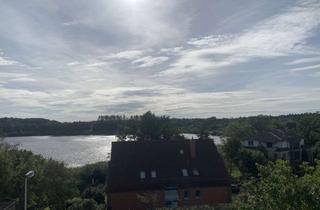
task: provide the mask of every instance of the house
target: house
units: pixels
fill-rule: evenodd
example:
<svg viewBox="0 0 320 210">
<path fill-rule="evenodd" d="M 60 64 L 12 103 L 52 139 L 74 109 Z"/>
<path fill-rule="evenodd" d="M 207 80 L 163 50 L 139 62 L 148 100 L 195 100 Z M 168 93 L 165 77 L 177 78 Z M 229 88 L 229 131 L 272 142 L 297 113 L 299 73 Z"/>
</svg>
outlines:
<svg viewBox="0 0 320 210">
<path fill-rule="evenodd" d="M 107 197 L 109 209 L 118 210 L 125 210 L 129 209 L 134 210 L 151 209 L 157 207 L 183 207 L 197 205 L 211 205 L 221 203 L 227 203 L 231 201 L 230 179 L 221 156 L 218 153 L 216 146 L 212 140 L 165 140 L 161 141 L 141 141 L 119 142 L 113 142 L 112 146 L 111 159 L 109 165 L 109 174 L 107 180 Z"/>
<path fill-rule="evenodd" d="M 271 131 L 262 133 L 242 142 L 242 146 L 249 149 L 258 149 L 260 146 L 266 149 L 269 158 L 274 160 L 279 159 L 287 160 L 291 162 L 302 162 L 302 157 L 304 146 L 304 140 L 283 130 L 277 129 Z"/>
</svg>

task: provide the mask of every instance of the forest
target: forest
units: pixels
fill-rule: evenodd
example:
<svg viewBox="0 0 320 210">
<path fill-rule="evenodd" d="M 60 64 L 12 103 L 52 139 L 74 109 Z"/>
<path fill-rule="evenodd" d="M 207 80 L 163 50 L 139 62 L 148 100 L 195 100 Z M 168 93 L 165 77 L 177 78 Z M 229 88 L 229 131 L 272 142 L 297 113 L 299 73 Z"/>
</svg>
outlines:
<svg viewBox="0 0 320 210">
<path fill-rule="evenodd" d="M 137 132 L 143 115 L 128 116 L 122 115 L 106 115 L 104 116 L 99 116 L 97 120 L 93 121 L 89 121 L 61 122 L 52 120 L 37 118 L 22 119 L 18 118 L 0 118 L 0 136 L 6 137 L 11 136 L 29 136 L 52 135 L 116 135 L 124 132 L 133 134 Z M 301 114 L 294 114 L 275 116 L 271 116 L 263 115 L 247 117 L 231 118 L 218 118 L 214 117 L 204 118 L 171 118 L 167 116 L 161 116 L 161 119 L 166 122 L 166 124 L 170 125 L 170 129 L 178 130 L 181 133 L 194 133 L 198 134 L 205 132 L 215 135 L 222 135 L 225 128 L 230 124 L 238 122 L 240 123 L 256 121 L 260 119 L 264 119 L 269 121 L 276 125 L 283 125 L 297 123 L 307 118 L 318 118 L 320 114 L 318 113 L 305 113 Z"/>
</svg>

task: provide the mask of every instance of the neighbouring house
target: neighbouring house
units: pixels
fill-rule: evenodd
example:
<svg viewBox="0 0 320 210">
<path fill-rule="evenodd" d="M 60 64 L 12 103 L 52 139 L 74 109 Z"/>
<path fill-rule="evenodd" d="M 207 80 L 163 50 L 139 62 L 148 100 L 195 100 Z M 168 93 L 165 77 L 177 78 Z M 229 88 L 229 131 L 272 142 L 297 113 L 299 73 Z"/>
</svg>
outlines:
<svg viewBox="0 0 320 210">
<path fill-rule="evenodd" d="M 162 141 L 141 141 L 119 142 L 113 142 L 112 146 L 111 159 L 109 165 L 109 174 L 107 180 L 107 197 L 109 209 L 118 210 L 135 210 L 150 209 L 162 207 L 184 207 L 198 205 L 211 205 L 230 202 L 231 198 L 230 179 L 223 160 L 219 154 L 213 140 L 164 140 Z"/>
<path fill-rule="evenodd" d="M 242 142 L 242 146 L 249 149 L 256 149 L 260 147 L 265 148 L 268 153 L 268 158 L 276 160 L 276 159 L 280 159 L 287 160 L 291 162 L 301 162 L 303 158 L 304 144 L 304 140 L 299 138 L 298 137 L 287 132 L 279 129 L 275 129 L 275 130 L 257 135 L 249 139 Z"/>
</svg>

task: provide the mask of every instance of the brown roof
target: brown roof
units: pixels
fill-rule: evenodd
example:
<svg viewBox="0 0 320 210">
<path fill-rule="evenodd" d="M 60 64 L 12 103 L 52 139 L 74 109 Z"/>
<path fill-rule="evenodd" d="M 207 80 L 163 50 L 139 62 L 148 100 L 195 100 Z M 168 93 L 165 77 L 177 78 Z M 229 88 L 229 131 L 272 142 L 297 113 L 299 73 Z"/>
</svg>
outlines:
<svg viewBox="0 0 320 210">
<path fill-rule="evenodd" d="M 109 192 L 137 190 L 143 190 L 162 189 L 169 186 L 186 187 L 216 186 L 229 184 L 229 177 L 223 161 L 216 148 L 212 140 L 163 140 L 161 141 L 144 141 L 116 142 L 112 143 L 112 147 L 111 160 L 109 166 L 109 175 L 107 181 L 108 186 L 107 188 Z M 187 169 L 189 176 L 182 176 L 182 169 Z M 140 178 L 140 171 L 144 171 L 146 175 L 145 179 Z M 156 171 L 156 178 L 151 178 L 151 171 Z M 195 158 L 192 157 L 192 148 L 195 148 Z M 199 172 L 199 175 L 193 174 L 193 168 Z"/>
</svg>

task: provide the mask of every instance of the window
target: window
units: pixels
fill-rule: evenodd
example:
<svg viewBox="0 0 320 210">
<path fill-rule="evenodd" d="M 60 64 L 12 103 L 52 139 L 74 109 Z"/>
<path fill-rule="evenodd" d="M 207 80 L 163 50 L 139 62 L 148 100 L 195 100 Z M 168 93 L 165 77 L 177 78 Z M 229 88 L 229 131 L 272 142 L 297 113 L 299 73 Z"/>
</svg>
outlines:
<svg viewBox="0 0 320 210">
<path fill-rule="evenodd" d="M 267 143 L 267 148 L 272 148 L 273 144 L 270 142 Z"/>
<path fill-rule="evenodd" d="M 184 191 L 184 200 L 189 200 L 189 192 L 188 191 Z"/>
<path fill-rule="evenodd" d="M 248 141 L 248 145 L 251 146 L 253 146 L 253 141 Z"/>
<path fill-rule="evenodd" d="M 201 191 L 200 190 L 196 190 L 195 195 L 196 199 L 199 199 L 201 196 Z"/>
<path fill-rule="evenodd" d="M 154 170 L 151 171 L 151 176 L 152 178 L 156 178 L 157 176 L 156 171 Z"/>
<path fill-rule="evenodd" d="M 140 171 L 140 179 L 145 179 L 146 178 L 146 174 L 145 171 Z"/>
<path fill-rule="evenodd" d="M 286 153 L 282 153 L 282 159 L 285 160 L 286 160 Z"/>
<path fill-rule="evenodd" d="M 193 175 L 198 176 L 199 176 L 199 171 L 196 169 L 191 170 L 193 171 Z"/>
<path fill-rule="evenodd" d="M 182 174 L 184 177 L 188 176 L 188 172 L 187 169 L 182 169 Z"/>
<path fill-rule="evenodd" d="M 166 207 L 178 207 L 178 203 L 179 197 L 178 192 L 176 187 L 169 187 L 165 188 L 165 195 L 164 200 L 165 198 L 165 203 Z"/>
</svg>

